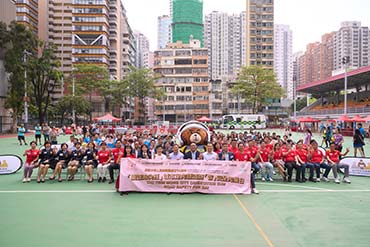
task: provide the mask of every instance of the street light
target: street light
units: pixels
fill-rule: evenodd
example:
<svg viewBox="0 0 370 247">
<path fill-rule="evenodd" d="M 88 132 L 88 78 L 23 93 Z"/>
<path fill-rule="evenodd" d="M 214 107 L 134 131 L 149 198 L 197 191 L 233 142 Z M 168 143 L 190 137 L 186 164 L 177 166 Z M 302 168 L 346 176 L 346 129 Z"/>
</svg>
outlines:
<svg viewBox="0 0 370 247">
<path fill-rule="evenodd" d="M 350 61 L 350 57 L 348 56 L 346 56 L 342 58 L 342 65 L 343 63 L 345 67 L 344 90 L 344 115 L 348 114 L 347 113 L 347 71 L 348 65 Z"/>
<path fill-rule="evenodd" d="M 24 68 L 24 122 L 25 128 L 27 131 L 28 117 L 28 102 L 27 87 L 28 89 L 27 82 L 27 71 L 26 67 L 27 59 L 27 55 L 31 55 L 31 53 L 25 50 L 23 52 L 23 58 L 25 67 Z"/>
</svg>

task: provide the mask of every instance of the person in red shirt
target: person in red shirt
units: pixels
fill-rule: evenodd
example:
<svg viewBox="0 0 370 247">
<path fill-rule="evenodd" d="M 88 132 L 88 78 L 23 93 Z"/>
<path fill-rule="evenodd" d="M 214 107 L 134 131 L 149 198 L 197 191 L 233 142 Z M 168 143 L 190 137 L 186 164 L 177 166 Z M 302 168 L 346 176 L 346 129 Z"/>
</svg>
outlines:
<svg viewBox="0 0 370 247">
<path fill-rule="evenodd" d="M 241 141 L 238 145 L 238 151 L 234 154 L 235 158 L 235 160 L 240 161 L 250 161 L 250 158 L 247 152 L 245 152 L 245 149 L 243 141 L 242 143 Z"/>
<path fill-rule="evenodd" d="M 110 164 L 111 158 L 111 154 L 110 150 L 107 149 L 107 146 L 105 142 L 102 142 L 101 145 L 101 150 L 99 150 L 97 154 L 98 162 L 99 163 L 97 167 L 98 171 L 98 183 L 103 182 L 103 183 L 106 182 L 106 177 L 108 172 L 108 168 Z"/>
<path fill-rule="evenodd" d="M 267 135 L 265 138 L 264 136 L 264 141 L 266 148 L 270 150 L 270 151 L 273 150 L 273 145 L 271 144 L 271 140 Z"/>
<path fill-rule="evenodd" d="M 36 150 L 37 145 L 35 141 L 33 141 L 30 143 L 31 149 L 26 150 L 23 155 L 24 156 L 26 156 L 26 161 L 24 167 L 24 174 L 23 183 L 32 181 L 31 180 L 31 176 L 34 168 L 37 166 L 40 152 L 37 148 Z"/>
<path fill-rule="evenodd" d="M 272 177 L 273 175 L 273 166 L 270 162 L 270 161 L 272 154 L 272 150 L 266 147 L 265 142 L 261 142 L 260 144 L 259 155 L 258 163 L 261 167 L 262 171 L 262 175 L 261 180 L 264 181 L 273 181 Z M 267 171 L 267 175 L 266 173 Z"/>
<path fill-rule="evenodd" d="M 311 148 L 309 151 L 308 157 L 310 161 L 310 163 L 314 165 L 314 169 L 316 169 L 316 173 L 317 177 L 315 181 L 320 182 L 320 168 L 324 168 L 325 170 L 324 174 L 323 175 L 323 181 L 329 182 L 328 178 L 329 172 L 330 174 L 331 166 L 329 165 L 324 163 L 325 159 L 324 153 L 320 150 L 318 148 L 318 143 L 314 140 L 313 140 L 309 143 L 311 144 Z"/>
<path fill-rule="evenodd" d="M 296 152 L 297 154 L 297 163 L 301 165 L 302 175 L 302 181 L 305 182 L 306 180 L 305 174 L 306 170 L 306 168 L 309 168 L 310 172 L 310 174 L 309 181 L 314 182 L 316 182 L 317 181 L 313 178 L 314 174 L 314 165 L 310 163 L 308 163 L 308 151 L 303 143 L 303 140 L 299 140 L 297 144 Z"/>
<path fill-rule="evenodd" d="M 345 183 L 351 183 L 349 177 L 349 165 L 347 164 L 340 163 L 340 157 L 346 156 L 350 150 L 347 148 L 345 153 L 340 153 L 340 151 L 336 150 L 336 145 L 335 143 L 331 143 L 330 148 L 329 150 L 326 150 L 326 155 L 328 163 L 328 164 L 332 166 L 332 167 L 334 178 L 335 183 L 340 183 L 340 181 L 338 177 L 338 171 L 337 173 L 338 168 L 344 168 L 344 175 L 345 173 L 343 180 Z"/>
<path fill-rule="evenodd" d="M 286 150 L 283 154 L 285 165 L 288 171 L 288 182 L 292 182 L 292 179 L 293 169 L 296 169 L 296 181 L 298 182 L 302 182 L 301 178 L 300 180 L 301 171 L 301 167 L 296 161 L 296 151 L 292 149 L 292 145 L 290 141 L 288 141 L 286 145 Z"/>
<path fill-rule="evenodd" d="M 230 145 L 228 149 L 228 151 L 234 153 L 234 154 L 239 151 L 238 146 L 237 139 L 232 139 Z"/>
<path fill-rule="evenodd" d="M 252 171 L 251 176 L 251 181 L 252 193 L 258 194 L 259 193 L 256 189 L 255 182 L 255 177 L 257 173 L 261 170 L 261 166 L 257 163 L 258 157 L 259 159 L 258 149 L 255 145 L 255 141 L 251 140 L 249 140 L 247 149 L 245 149 L 245 152 L 248 154 L 249 160 L 251 163 L 251 167 Z"/>
<path fill-rule="evenodd" d="M 120 162 L 122 157 L 123 159 L 124 149 L 122 146 L 122 145 L 121 141 L 117 140 L 116 143 L 116 144 L 114 149 L 112 149 L 113 161 L 108 167 L 110 179 L 109 184 L 113 183 L 114 181 L 114 176 L 113 171 L 118 169 L 119 171 L 120 167 Z"/>
<path fill-rule="evenodd" d="M 284 166 L 284 162 L 283 160 L 281 148 L 279 143 L 276 143 L 274 146 L 272 156 L 272 162 L 274 166 L 278 168 L 278 170 L 284 181 L 288 180 L 287 179 L 287 176 L 285 172 Z"/>
</svg>

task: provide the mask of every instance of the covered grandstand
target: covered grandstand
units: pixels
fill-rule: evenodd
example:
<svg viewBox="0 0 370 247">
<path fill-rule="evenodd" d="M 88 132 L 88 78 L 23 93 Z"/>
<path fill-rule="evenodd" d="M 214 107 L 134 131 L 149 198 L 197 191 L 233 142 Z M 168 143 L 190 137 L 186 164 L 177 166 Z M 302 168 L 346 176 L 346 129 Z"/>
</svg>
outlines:
<svg viewBox="0 0 370 247">
<path fill-rule="evenodd" d="M 318 99 L 316 102 L 298 112 L 297 116 L 313 116 L 316 118 L 321 119 L 336 118 L 344 114 L 344 90 L 345 74 L 343 73 L 324 80 L 305 84 L 298 87 L 298 92 L 311 94 L 314 98 Z M 366 118 L 370 113 L 370 65 L 359 69 L 353 70 L 347 73 L 347 115 L 351 117 L 358 115 Z"/>
</svg>

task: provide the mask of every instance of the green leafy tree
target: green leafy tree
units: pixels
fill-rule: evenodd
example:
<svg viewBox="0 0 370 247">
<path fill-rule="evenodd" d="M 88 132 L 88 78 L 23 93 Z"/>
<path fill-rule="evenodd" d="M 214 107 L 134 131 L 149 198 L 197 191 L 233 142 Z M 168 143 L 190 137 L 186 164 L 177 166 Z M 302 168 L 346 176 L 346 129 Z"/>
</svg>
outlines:
<svg viewBox="0 0 370 247">
<path fill-rule="evenodd" d="M 144 105 L 143 102 L 146 97 L 157 99 L 161 99 L 165 96 L 163 90 L 155 86 L 155 82 L 159 77 L 153 73 L 150 69 L 130 67 L 131 71 L 127 75 L 122 84 L 124 93 L 126 96 L 131 97 L 138 98 L 140 108 Z M 143 112 L 143 108 L 138 110 Z M 145 123 L 145 118 L 144 121 Z"/>
<path fill-rule="evenodd" d="M 102 96 L 102 90 L 106 93 L 106 86 L 109 81 L 109 73 L 106 67 L 90 64 L 81 64 L 76 66 L 74 70 L 72 75 L 75 78 L 76 92 L 77 95 L 89 95 L 89 102 L 92 110 L 92 95 L 95 93 Z M 90 111 L 90 121 L 92 120 L 92 116 Z M 108 99 L 108 94 L 104 96 Z"/>
<path fill-rule="evenodd" d="M 238 77 L 235 85 L 232 89 L 234 95 L 238 95 L 248 104 L 252 105 L 252 109 L 254 114 L 261 110 L 263 106 L 265 106 L 269 104 L 267 100 L 270 99 L 276 99 L 280 98 L 284 96 L 284 91 L 282 87 L 278 84 L 273 70 L 264 69 L 260 66 L 251 66 L 247 67 L 243 67 Z"/>
<path fill-rule="evenodd" d="M 0 23 L 0 46 L 4 51 L 4 65 L 5 69 L 8 74 L 8 90 L 6 98 L 5 107 L 10 110 L 12 119 L 13 120 L 12 131 L 15 131 L 17 124 L 17 120 L 23 112 L 24 99 L 25 88 L 25 78 L 24 74 L 28 69 L 27 63 L 24 62 L 24 52 L 27 51 L 32 54 L 37 54 L 37 38 L 24 25 L 18 24 L 14 21 L 8 26 L 8 29 L 4 23 Z"/>
<path fill-rule="evenodd" d="M 75 110 L 75 114 L 78 115 L 89 115 L 90 113 L 90 103 L 82 96 L 78 96 L 66 95 L 58 101 L 54 108 L 56 114 L 57 113 L 61 118 L 61 124 L 63 125 L 65 120 L 68 116 L 72 117 L 72 111 Z"/>
<path fill-rule="evenodd" d="M 59 83 L 62 77 L 62 73 L 59 69 L 60 65 L 59 61 L 55 55 L 55 49 L 54 45 L 45 43 L 40 41 L 39 44 L 39 50 L 42 55 L 37 55 L 37 54 L 29 56 L 28 69 L 28 75 L 30 83 L 30 95 L 31 103 L 35 106 L 37 110 L 37 114 L 40 125 L 45 121 L 47 110 L 50 105 L 51 101 L 51 96 L 54 90 Z"/>
</svg>

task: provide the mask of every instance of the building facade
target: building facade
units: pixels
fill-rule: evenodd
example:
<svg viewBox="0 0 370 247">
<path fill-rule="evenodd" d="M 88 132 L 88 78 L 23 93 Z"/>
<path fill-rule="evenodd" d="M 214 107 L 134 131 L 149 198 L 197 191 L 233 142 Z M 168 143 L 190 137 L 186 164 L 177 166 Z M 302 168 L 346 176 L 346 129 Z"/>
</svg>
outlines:
<svg viewBox="0 0 370 247">
<path fill-rule="evenodd" d="M 277 80 L 281 86 L 285 89 L 286 93 L 286 97 L 289 99 L 293 99 L 293 90 L 294 92 L 293 85 L 293 41 L 292 32 L 288 25 L 275 25 L 274 30 L 274 71 L 277 77 Z"/>
<path fill-rule="evenodd" d="M 5 105 L 5 100 L 7 95 L 8 89 L 8 83 L 7 74 L 5 70 L 4 63 L 4 51 L 0 49 L 0 133 L 10 130 L 11 126 L 11 117 L 9 111 L 6 110 Z M 16 19 L 16 1 L 10 0 L 6 0 L 4 1 L 0 1 L 0 20 L 8 25 Z"/>
<path fill-rule="evenodd" d="M 127 18 L 126 11 L 120 0 L 47 0 L 43 1 L 39 1 L 39 28 L 39 38 L 47 42 L 51 42 L 55 44 L 57 48 L 56 54 L 61 62 L 61 69 L 64 75 L 61 87 L 55 91 L 55 98 L 61 97 L 68 83 L 69 77 L 75 65 L 87 63 L 94 64 L 106 67 L 109 71 L 111 78 L 121 80 L 130 70 L 130 66 L 135 66 L 136 60 L 136 52 L 135 39 Z M 127 102 L 122 109 L 118 109 L 114 112 L 126 119 L 133 118 L 134 109 L 133 100 L 127 99 Z M 93 99 L 93 109 L 94 115 L 101 115 L 104 108 L 102 100 L 97 94 Z"/>
<path fill-rule="evenodd" d="M 334 42 L 334 71 L 343 70 L 345 65 L 342 63 L 342 59 L 347 56 L 349 56 L 349 62 L 348 67 L 355 69 L 370 65 L 369 34 L 369 28 L 367 27 L 361 26 L 361 22 L 353 21 L 347 22 L 341 22 L 341 28 L 335 33 Z"/>
<path fill-rule="evenodd" d="M 204 47 L 209 50 L 209 75 L 212 80 L 217 80 L 225 78 L 235 78 L 240 68 L 246 65 L 245 55 L 246 49 L 246 38 L 245 27 L 246 13 L 244 12 L 240 14 L 229 15 L 226 13 L 221 13 L 215 11 L 205 17 L 204 30 Z"/>
<path fill-rule="evenodd" d="M 29 28 L 37 37 L 38 33 L 38 0 L 16 0 L 16 21 L 29 27 Z M 7 1 L 9 0 L 5 0 L 5 2 Z"/>
<path fill-rule="evenodd" d="M 195 39 L 200 41 L 203 47 L 203 0 L 172 0 L 172 26 L 171 30 L 172 34 L 172 42 L 175 43 L 178 41 L 181 41 L 185 44 L 189 44 L 189 39 Z"/>
<path fill-rule="evenodd" d="M 274 0 L 247 0 L 246 33 L 247 42 L 246 57 L 246 65 L 260 65 L 264 67 L 264 68 L 273 69 L 274 55 L 274 43 L 273 39 L 274 33 Z"/>
<path fill-rule="evenodd" d="M 172 19 L 170 16 L 166 15 L 163 15 L 158 17 L 157 35 L 157 49 L 161 49 L 165 48 L 167 44 L 172 42 L 171 29 Z"/>
<path fill-rule="evenodd" d="M 332 75 L 333 67 L 333 45 L 335 32 L 331 32 L 333 33 L 323 34 L 321 42 L 311 43 L 307 45 L 306 50 L 304 54 L 298 58 L 299 70 L 298 87 L 304 84 L 326 79 Z"/>
<path fill-rule="evenodd" d="M 166 94 L 166 98 L 157 102 L 155 112 L 157 119 L 168 121 L 175 123 L 179 123 L 194 119 L 204 115 L 209 117 L 210 111 L 209 99 L 210 89 L 210 85 L 208 73 L 208 52 L 206 48 L 201 48 L 199 40 L 191 40 L 189 44 L 183 44 L 180 40 L 176 43 L 168 44 L 166 48 L 155 51 L 154 68 L 154 72 L 160 74 L 161 78 L 156 82 L 156 86 L 162 88 Z"/>
<path fill-rule="evenodd" d="M 149 40 L 145 35 L 135 30 L 134 35 L 136 42 L 136 62 L 135 66 L 139 68 L 149 68 L 149 55 L 150 51 Z"/>
</svg>

